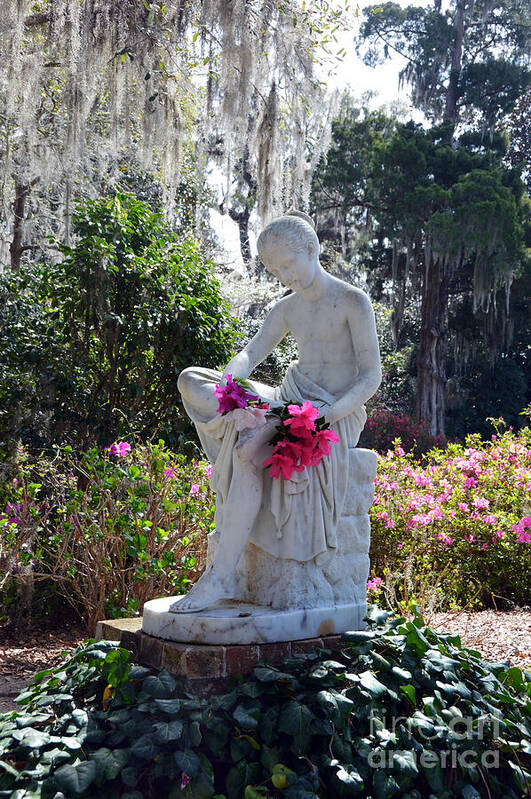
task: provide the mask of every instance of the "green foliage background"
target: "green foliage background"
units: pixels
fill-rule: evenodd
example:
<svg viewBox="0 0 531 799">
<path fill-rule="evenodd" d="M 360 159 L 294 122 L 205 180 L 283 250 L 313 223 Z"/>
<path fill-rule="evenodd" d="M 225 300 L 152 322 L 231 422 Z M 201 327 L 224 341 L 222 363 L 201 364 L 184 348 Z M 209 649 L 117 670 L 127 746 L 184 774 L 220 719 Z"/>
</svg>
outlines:
<svg viewBox="0 0 531 799">
<path fill-rule="evenodd" d="M 197 242 L 189 235 L 177 236 L 149 206 L 128 193 L 89 201 L 79 206 L 73 218 L 74 244 L 58 244 L 63 257 L 58 263 L 39 263 L 19 273 L 2 275 L 0 285 L 0 449 L 5 456 L 18 438 L 34 447 L 52 443 L 107 444 L 134 431 L 143 437 L 162 436 L 174 446 L 189 429 L 176 385 L 179 372 L 192 363 L 215 367 L 229 360 L 236 329 L 213 272 L 213 264 L 204 258 Z"/>
</svg>

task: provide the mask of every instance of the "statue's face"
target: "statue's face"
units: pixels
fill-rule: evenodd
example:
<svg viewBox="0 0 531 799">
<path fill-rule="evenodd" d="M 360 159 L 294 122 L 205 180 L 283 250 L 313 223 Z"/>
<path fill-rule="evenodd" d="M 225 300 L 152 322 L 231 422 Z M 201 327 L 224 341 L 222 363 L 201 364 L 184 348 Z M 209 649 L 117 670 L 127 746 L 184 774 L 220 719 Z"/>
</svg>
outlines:
<svg viewBox="0 0 531 799">
<path fill-rule="evenodd" d="M 260 258 L 267 270 L 284 285 L 294 291 L 300 291 L 309 287 L 314 280 L 317 264 L 317 258 L 313 255 L 311 247 L 303 250 L 294 249 L 291 245 L 280 242 L 272 244 L 261 254 Z"/>
</svg>

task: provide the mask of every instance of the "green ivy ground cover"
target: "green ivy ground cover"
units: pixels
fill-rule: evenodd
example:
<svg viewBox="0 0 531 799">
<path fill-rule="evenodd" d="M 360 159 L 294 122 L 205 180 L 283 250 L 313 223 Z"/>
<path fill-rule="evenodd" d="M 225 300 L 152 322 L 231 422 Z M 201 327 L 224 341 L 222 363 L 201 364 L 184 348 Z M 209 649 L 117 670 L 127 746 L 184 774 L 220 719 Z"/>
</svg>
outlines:
<svg viewBox="0 0 531 799">
<path fill-rule="evenodd" d="M 87 642 L 64 666 L 39 673 L 18 700 L 21 711 L 0 716 L 0 799 L 68 799 L 72 797 L 222 799 L 332 799 L 344 797 L 423 799 L 502 797 L 513 799 L 528 796 L 531 774 L 531 675 L 505 663 L 485 663 L 478 652 L 462 648 L 458 637 L 438 635 L 417 616 L 411 622 L 372 607 L 367 631 L 346 633 L 341 651 L 318 650 L 286 660 L 280 670 L 263 664 L 225 695 L 202 699 L 186 694 L 170 674 L 130 663 L 130 653 L 111 642 Z"/>
</svg>

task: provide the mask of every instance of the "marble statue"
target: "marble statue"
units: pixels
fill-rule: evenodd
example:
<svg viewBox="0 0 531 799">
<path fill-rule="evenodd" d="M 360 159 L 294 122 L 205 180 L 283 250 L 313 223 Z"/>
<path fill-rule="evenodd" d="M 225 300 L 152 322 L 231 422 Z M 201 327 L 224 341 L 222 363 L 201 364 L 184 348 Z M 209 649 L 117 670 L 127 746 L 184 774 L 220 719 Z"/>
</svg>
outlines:
<svg viewBox="0 0 531 799">
<path fill-rule="evenodd" d="M 198 641 L 190 614 L 215 614 L 218 625 L 226 607 L 232 607 L 232 616 L 253 616 L 256 607 L 277 611 L 328 607 L 331 618 L 339 606 L 365 608 L 368 569 L 369 522 L 367 512 L 372 501 L 376 454 L 356 447 L 366 419 L 364 404 L 376 391 L 381 381 L 380 357 L 373 310 L 366 293 L 325 272 L 319 261 L 319 241 L 310 218 L 301 212 L 292 212 L 271 221 L 258 237 L 258 256 L 268 271 L 292 292 L 274 304 L 257 335 L 220 371 L 192 366 L 181 373 L 178 382 L 185 409 L 193 421 L 213 469 L 210 481 L 216 496 L 216 532 L 209 537 L 209 565 L 187 595 L 164 606 L 173 616 L 170 628 L 184 623 L 193 639 Z M 272 451 L 270 441 L 279 422 L 276 416 L 267 418 L 264 425 L 239 431 L 231 414 L 220 415 L 214 391 L 227 374 L 248 380 L 249 388 L 271 407 L 310 400 L 339 436 L 339 441 L 319 464 L 294 473 L 290 480 L 272 478 L 262 464 Z M 298 343 L 298 360 L 290 365 L 280 386 L 272 387 L 250 379 L 253 369 L 263 361 L 289 332 Z M 261 630 L 256 640 L 289 640 L 277 635 Z M 156 624 L 154 629 L 145 608 L 147 632 L 163 635 Z M 344 618 L 343 629 L 353 628 L 352 616 Z M 323 634 L 323 620 L 312 634 Z M 329 632 L 337 631 L 337 624 L 331 622 Z M 168 637 L 186 641 L 175 633 Z"/>
</svg>

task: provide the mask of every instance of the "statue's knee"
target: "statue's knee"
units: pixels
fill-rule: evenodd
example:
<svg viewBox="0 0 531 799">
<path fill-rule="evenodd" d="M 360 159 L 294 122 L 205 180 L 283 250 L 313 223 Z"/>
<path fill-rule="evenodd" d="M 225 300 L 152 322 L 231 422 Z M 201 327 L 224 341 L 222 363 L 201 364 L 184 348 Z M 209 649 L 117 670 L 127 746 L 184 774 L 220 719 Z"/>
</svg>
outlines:
<svg viewBox="0 0 531 799">
<path fill-rule="evenodd" d="M 183 396 L 187 396 L 193 391 L 193 387 L 196 381 L 193 367 L 187 367 L 180 373 L 177 382 L 177 386 L 179 391 Z"/>
</svg>

